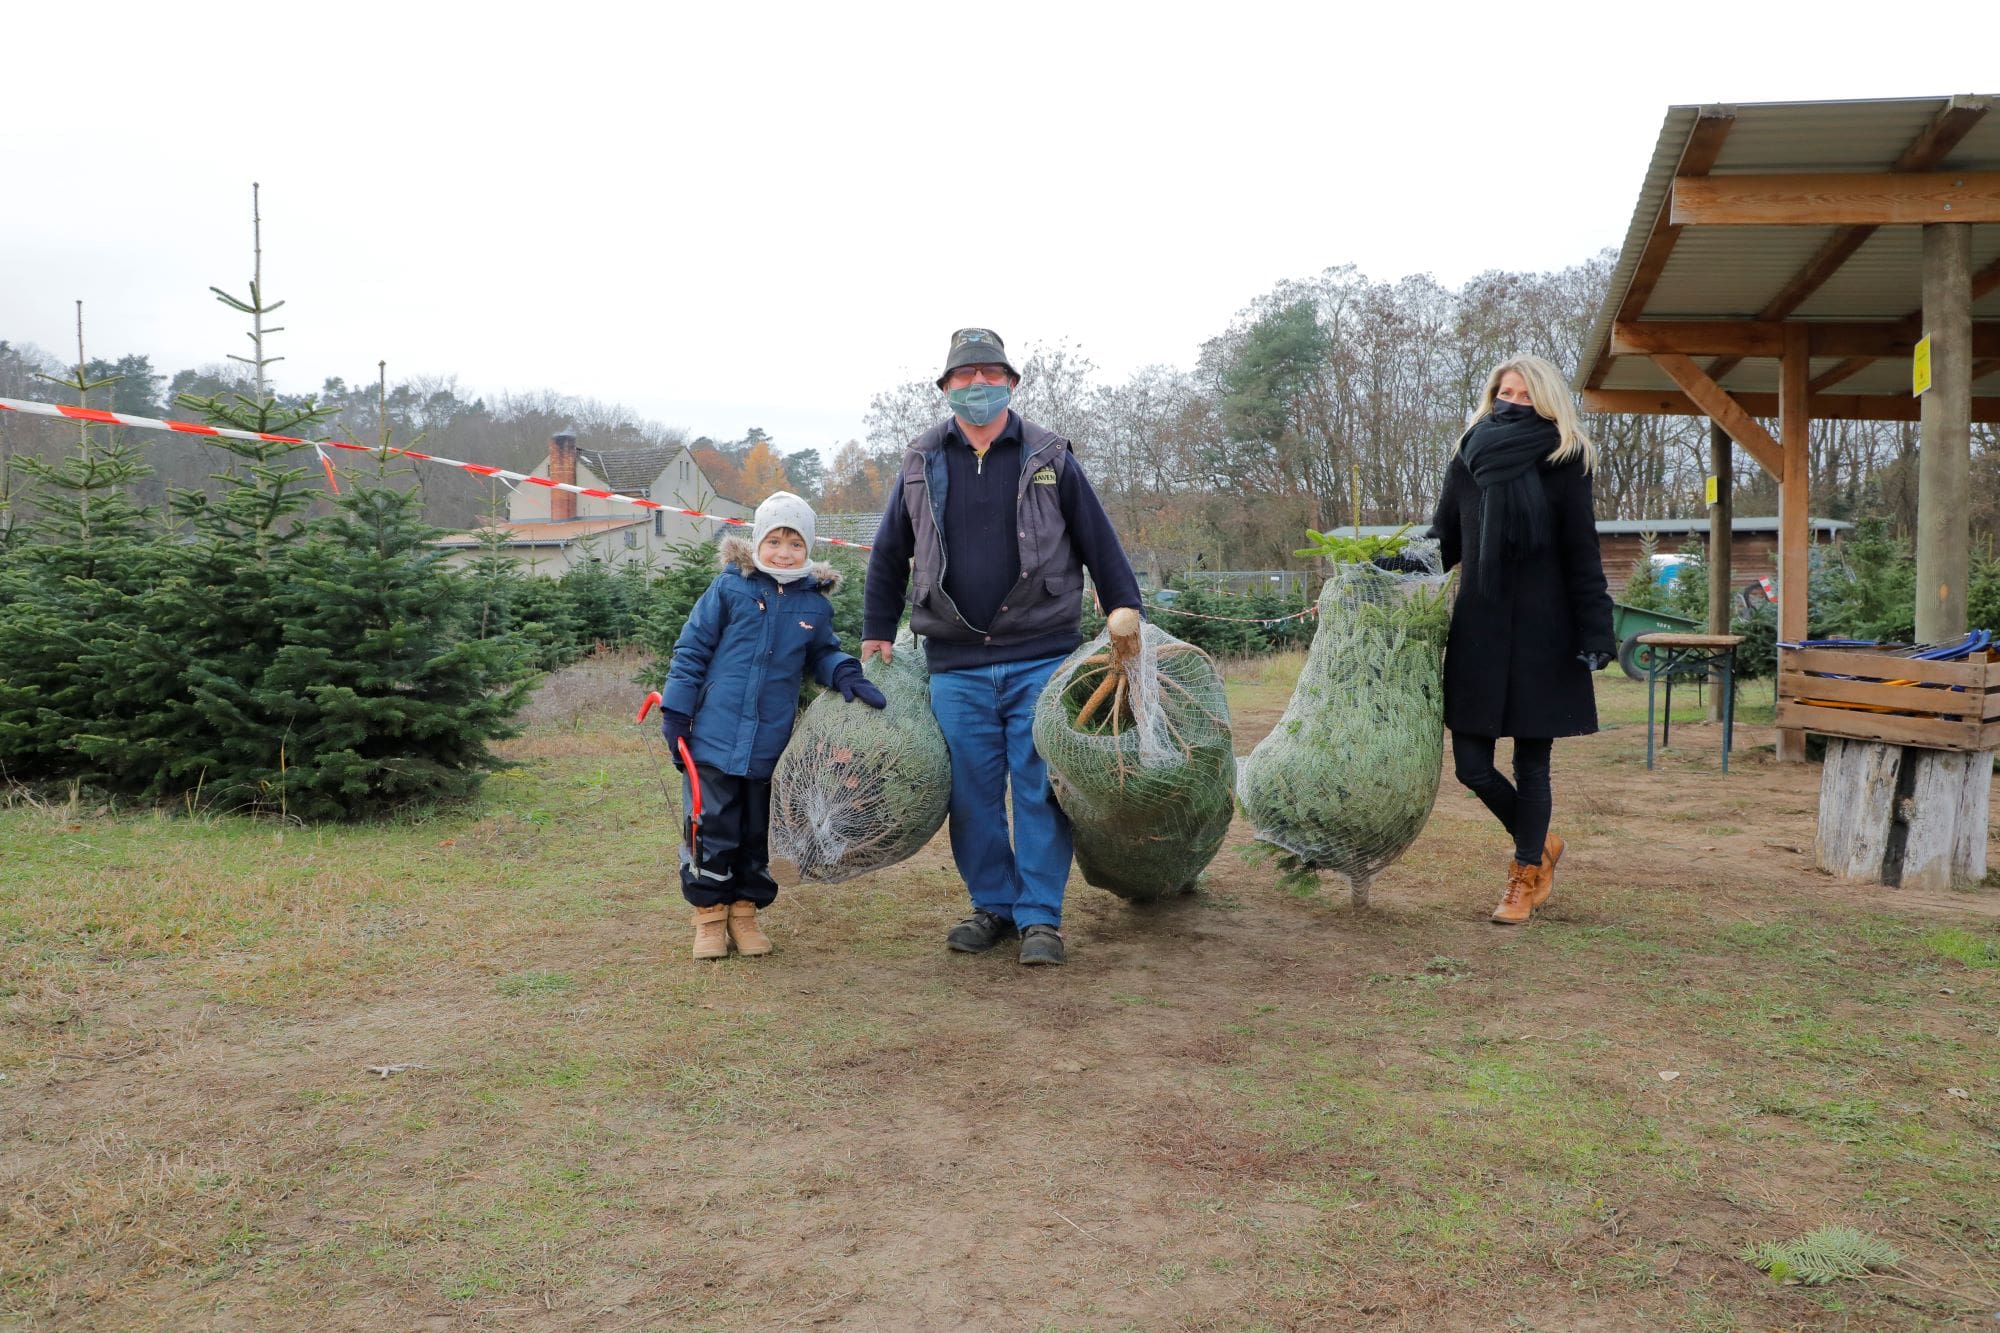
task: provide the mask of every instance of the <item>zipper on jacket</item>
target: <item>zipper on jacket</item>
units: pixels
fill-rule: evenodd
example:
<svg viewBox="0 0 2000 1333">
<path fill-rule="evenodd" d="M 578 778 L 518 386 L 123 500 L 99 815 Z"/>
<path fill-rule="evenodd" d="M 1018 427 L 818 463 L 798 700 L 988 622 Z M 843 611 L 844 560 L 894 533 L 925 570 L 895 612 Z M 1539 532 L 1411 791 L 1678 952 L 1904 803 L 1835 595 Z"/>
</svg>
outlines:
<svg viewBox="0 0 2000 1333">
<path fill-rule="evenodd" d="M 926 469 L 925 478 L 926 503 L 931 507 L 934 531 L 939 545 L 939 567 L 935 591 L 945 602 L 953 614 L 968 630 L 990 638 L 990 631 L 972 626 L 945 590 L 944 583 L 948 567 L 948 544 L 946 540 L 942 512 Z M 1024 455 L 1021 477 L 1031 477 L 1033 460 L 1049 450 L 1046 445 L 1031 454 L 1027 451 L 1024 444 Z M 1026 492 L 1026 483 L 1017 481 L 1017 512 L 1020 498 Z M 983 453 L 978 457 L 978 467 L 983 469 Z"/>
</svg>

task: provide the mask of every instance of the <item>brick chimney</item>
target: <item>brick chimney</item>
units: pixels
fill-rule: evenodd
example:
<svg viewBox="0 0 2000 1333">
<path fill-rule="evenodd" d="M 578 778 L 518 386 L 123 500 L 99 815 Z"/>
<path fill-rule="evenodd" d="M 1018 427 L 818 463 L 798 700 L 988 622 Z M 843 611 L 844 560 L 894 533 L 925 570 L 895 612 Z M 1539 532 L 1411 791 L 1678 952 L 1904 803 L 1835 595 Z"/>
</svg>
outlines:
<svg viewBox="0 0 2000 1333">
<path fill-rule="evenodd" d="M 573 485 L 577 483 L 577 436 L 571 431 L 566 430 L 552 435 L 549 451 L 549 476 L 551 481 Z M 577 518 L 577 497 L 572 491 L 552 490 L 551 495 L 551 521 L 568 521 Z"/>
</svg>

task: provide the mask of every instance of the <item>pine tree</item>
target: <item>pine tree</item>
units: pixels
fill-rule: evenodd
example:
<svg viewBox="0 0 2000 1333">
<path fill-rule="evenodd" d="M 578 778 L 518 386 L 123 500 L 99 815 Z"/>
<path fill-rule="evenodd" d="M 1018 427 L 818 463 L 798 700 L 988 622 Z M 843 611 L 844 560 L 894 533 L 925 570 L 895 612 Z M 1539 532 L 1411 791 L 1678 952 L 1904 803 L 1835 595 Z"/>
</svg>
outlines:
<svg viewBox="0 0 2000 1333">
<path fill-rule="evenodd" d="M 532 674 L 523 647 L 503 638 L 477 638 L 471 618 L 479 600 L 471 581 L 446 568 L 435 530 L 422 522 L 420 495 L 381 483 L 354 487 L 291 556 L 281 604 L 287 640 L 259 684 L 261 696 L 289 701 L 293 709 L 274 781 L 280 802 L 290 815 L 312 820 L 374 816 L 413 804 L 470 796 L 487 773 L 501 765 L 489 743 L 518 732 L 511 720 L 526 699 Z"/>
<path fill-rule="evenodd" d="M 275 803 L 283 746 L 298 701 L 270 692 L 262 683 L 287 635 L 281 607 L 287 552 L 307 534 L 301 521 L 316 495 L 304 485 L 314 470 L 292 462 L 305 445 L 212 438 L 229 458 L 220 495 L 178 491 L 171 507 L 192 540 L 177 542 L 141 601 L 141 623 L 127 643 L 108 647 L 102 661 L 106 679 L 117 682 L 94 724 L 77 737 L 77 746 L 116 789 L 154 800 L 198 788 L 224 808 Z M 253 183 L 253 270 L 247 300 L 211 287 L 220 303 L 251 318 L 252 355 L 232 358 L 250 367 L 249 393 L 180 394 L 176 402 L 216 425 L 277 436 L 308 432 L 331 414 L 308 399 L 283 404 L 268 389 L 267 368 L 283 358 L 268 353 L 266 338 L 282 330 L 263 321 L 285 303 L 267 301 L 263 282 L 259 190 Z"/>
<path fill-rule="evenodd" d="M 115 440 L 99 441 L 89 423 L 80 423 L 76 451 L 55 465 L 31 457 L 20 460 L 21 471 L 36 484 L 35 515 L 19 527 L 23 539 L 0 549 L 0 763 L 13 778 L 96 777 L 78 755 L 78 737 L 89 730 L 118 678 L 105 667 L 106 652 L 130 640 L 138 618 L 134 593 L 150 584 L 156 563 L 146 539 L 151 514 L 131 500 L 130 487 L 148 472 L 134 451 Z M 41 376 L 74 394 L 77 405 L 88 406 L 92 391 L 114 387 L 118 376 L 94 376 L 83 348 L 82 302 L 77 303 L 77 364 L 69 377 Z"/>
<path fill-rule="evenodd" d="M 467 795 L 498 762 L 489 743 L 508 735 L 529 684 L 524 649 L 500 635 L 479 638 L 473 616 L 481 590 L 449 569 L 419 513 L 421 494 L 394 486 L 385 447 L 370 478 L 352 478 L 330 517 L 308 518 L 310 469 L 291 464 L 301 445 L 267 441 L 227 441 L 234 462 L 221 497 L 177 496 L 176 511 L 197 540 L 161 544 L 171 555 L 139 601 L 140 624 L 103 659 L 102 676 L 119 684 L 75 743 L 114 788 L 155 799 L 197 789 L 224 807 L 273 809 L 308 820 L 367 816 L 421 802 Z M 248 299 L 216 295 L 252 320 L 251 392 L 181 399 L 218 424 L 273 434 L 310 430 L 329 413 L 308 401 L 283 405 L 267 390 L 266 316 L 282 304 L 265 301 L 258 222 L 257 261 Z"/>
</svg>

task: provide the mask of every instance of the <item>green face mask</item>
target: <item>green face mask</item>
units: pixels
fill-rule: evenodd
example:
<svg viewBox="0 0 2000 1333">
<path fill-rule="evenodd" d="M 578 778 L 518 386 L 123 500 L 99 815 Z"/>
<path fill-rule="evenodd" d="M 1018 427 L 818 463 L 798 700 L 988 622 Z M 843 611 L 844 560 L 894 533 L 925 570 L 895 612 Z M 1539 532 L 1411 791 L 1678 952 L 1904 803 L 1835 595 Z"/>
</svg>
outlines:
<svg viewBox="0 0 2000 1333">
<path fill-rule="evenodd" d="M 1011 387 L 1006 385 L 977 384 L 951 390 L 946 395 L 954 415 L 974 426 L 983 426 L 990 423 L 1006 410 L 1011 398 Z"/>
</svg>

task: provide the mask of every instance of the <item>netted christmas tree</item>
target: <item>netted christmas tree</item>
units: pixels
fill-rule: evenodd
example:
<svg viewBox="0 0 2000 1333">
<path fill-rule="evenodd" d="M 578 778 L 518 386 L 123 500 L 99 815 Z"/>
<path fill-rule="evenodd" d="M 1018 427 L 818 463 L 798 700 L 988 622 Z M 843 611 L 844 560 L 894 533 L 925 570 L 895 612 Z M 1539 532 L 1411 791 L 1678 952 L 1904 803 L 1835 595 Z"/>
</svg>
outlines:
<svg viewBox="0 0 2000 1333">
<path fill-rule="evenodd" d="M 805 710 L 773 773 L 769 836 L 773 852 L 796 863 L 804 880 L 825 883 L 844 881 L 895 864 L 914 854 L 933 837 L 946 818 L 951 784 L 949 752 L 930 705 L 928 676 L 918 643 L 906 632 L 894 645 L 891 663 L 876 659 L 864 665 L 864 673 L 884 694 L 888 706 L 878 710 L 828 690 Z"/>
<path fill-rule="evenodd" d="M 1220 847 L 1232 816 L 1234 763 L 1228 707 L 1222 683 L 1208 654 L 1126 611 L 1114 612 L 1106 630 L 1072 654 L 1054 674 L 1037 704 L 1034 723 L 1036 748 L 1048 764 L 1056 798 L 1071 821 L 1076 861 L 1087 882 L 1133 902 L 1191 890 Z"/>
<path fill-rule="evenodd" d="M 1242 763 L 1238 796 L 1260 839 L 1274 847 L 1280 866 L 1302 883 L 1329 869 L 1348 878 L 1355 904 L 1365 904 L 1374 878 L 1407 849 L 1427 822 L 1436 797 L 1443 757 L 1443 655 L 1449 622 L 1446 584 L 1434 542 L 1412 541 L 1400 553 L 1411 572 L 1391 572 L 1363 559 L 1336 562 L 1317 602 L 1318 626 L 1293 695 L 1278 724 Z"/>
</svg>

